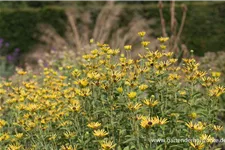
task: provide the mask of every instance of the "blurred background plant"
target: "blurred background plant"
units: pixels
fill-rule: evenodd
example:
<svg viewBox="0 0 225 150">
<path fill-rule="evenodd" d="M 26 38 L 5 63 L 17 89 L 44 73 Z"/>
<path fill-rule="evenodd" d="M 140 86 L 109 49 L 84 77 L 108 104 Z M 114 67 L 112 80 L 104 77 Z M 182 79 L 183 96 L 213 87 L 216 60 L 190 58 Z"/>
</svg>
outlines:
<svg viewBox="0 0 225 150">
<path fill-rule="evenodd" d="M 13 75 L 15 68 L 16 63 L 19 61 L 19 54 L 20 50 L 19 48 L 15 48 L 13 52 L 11 54 L 5 55 L 9 48 L 10 44 L 7 42 L 5 42 L 3 38 L 0 38 L 0 77 L 7 78 L 11 76 L 12 75 Z"/>
<path fill-rule="evenodd" d="M 189 49 L 195 49 L 195 55 L 202 56 L 208 51 L 221 51 L 225 47 L 224 42 L 220 39 L 225 39 L 224 34 L 219 34 L 225 32 L 224 12 L 225 8 L 225 2 L 163 2 L 163 6 L 157 2 L 82 2 L 66 2 L 62 1 L 52 2 L 29 2 L 22 1 L 20 2 L 0 2 L 0 36 L 11 42 L 9 50 L 13 50 L 18 47 L 21 49 L 20 54 L 21 57 L 20 62 L 25 62 L 37 64 L 38 60 L 42 56 L 43 52 L 49 51 L 53 48 L 60 50 L 66 46 L 70 49 L 78 47 L 88 42 L 91 37 L 98 41 L 103 41 L 109 44 L 113 44 L 118 48 L 125 44 L 135 41 L 133 46 L 137 46 L 138 40 L 135 32 L 143 30 L 147 32 L 148 39 L 152 44 L 152 49 L 154 49 L 154 39 L 163 35 L 167 35 L 172 39 L 171 49 L 178 51 L 178 56 L 186 55 Z M 81 52 L 87 48 L 83 46 Z M 7 53 L 12 53 L 12 51 L 8 51 Z M 133 52 L 135 56 L 137 52 Z"/>
</svg>

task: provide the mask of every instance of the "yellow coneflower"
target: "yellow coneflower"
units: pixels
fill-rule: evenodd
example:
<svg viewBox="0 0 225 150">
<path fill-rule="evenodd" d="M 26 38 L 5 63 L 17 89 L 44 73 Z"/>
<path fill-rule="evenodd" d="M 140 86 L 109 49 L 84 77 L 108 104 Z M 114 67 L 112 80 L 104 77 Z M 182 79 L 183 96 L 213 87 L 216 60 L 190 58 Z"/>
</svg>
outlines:
<svg viewBox="0 0 225 150">
<path fill-rule="evenodd" d="M 140 90 L 143 91 L 147 89 L 148 87 L 149 86 L 145 84 L 141 84 L 139 87 Z"/>
<path fill-rule="evenodd" d="M 67 132 L 63 133 L 66 139 L 71 139 L 75 137 L 76 133 L 75 132 L 65 131 Z"/>
<path fill-rule="evenodd" d="M 221 76 L 221 72 L 212 72 L 212 76 L 215 77 L 220 77 Z"/>
<path fill-rule="evenodd" d="M 193 112 L 189 114 L 189 117 L 192 119 L 196 119 L 198 117 L 197 114 L 198 113 Z"/>
<path fill-rule="evenodd" d="M 117 90 L 120 94 L 121 93 L 123 92 L 123 88 L 122 87 L 118 87 Z"/>
<path fill-rule="evenodd" d="M 161 38 L 156 38 L 162 43 L 163 43 L 169 40 L 169 37 L 159 37 Z"/>
<path fill-rule="evenodd" d="M 149 117 L 142 117 L 141 123 L 140 124 L 142 127 L 147 129 L 155 125 L 156 123 L 157 125 L 157 121 L 153 118 Z"/>
<path fill-rule="evenodd" d="M 191 121 L 188 123 L 186 123 L 186 126 L 191 129 L 198 131 L 201 131 L 205 129 L 205 128 L 202 122 L 198 121 L 200 122 L 194 123 Z"/>
<path fill-rule="evenodd" d="M 17 74 L 22 75 L 26 75 L 28 73 L 25 71 L 20 71 L 22 70 L 18 71 L 17 70 Z"/>
<path fill-rule="evenodd" d="M 209 90 L 209 95 L 212 96 L 218 97 L 224 93 L 225 93 L 225 88 L 221 86 L 217 86 L 213 88 L 214 89 Z"/>
<path fill-rule="evenodd" d="M 4 120 L 0 119 L 0 129 L 8 123 Z"/>
<path fill-rule="evenodd" d="M 145 99 L 144 101 L 143 99 L 143 103 L 148 106 L 151 107 L 157 106 L 156 105 L 160 102 L 157 100 L 149 99 Z"/>
<path fill-rule="evenodd" d="M 94 43 L 94 39 L 92 39 L 94 38 L 90 39 L 90 42 L 89 40 L 90 44 Z"/>
<path fill-rule="evenodd" d="M 167 123 L 168 122 L 166 118 L 159 118 L 158 124 L 161 125 L 163 125 Z"/>
<path fill-rule="evenodd" d="M 137 93 L 135 92 L 130 92 L 129 94 L 128 92 L 128 96 L 130 99 L 134 99 L 136 97 Z"/>
<path fill-rule="evenodd" d="M 221 131 L 223 128 L 223 126 L 217 125 L 213 125 L 213 129 L 216 131 Z"/>
<path fill-rule="evenodd" d="M 149 45 L 150 43 L 150 41 L 142 41 L 141 44 L 145 47 Z"/>
<path fill-rule="evenodd" d="M 68 145 L 62 145 L 60 148 L 60 150 L 76 150 L 76 146 Z"/>
<path fill-rule="evenodd" d="M 167 49 L 166 48 L 166 46 L 164 45 L 160 45 L 160 48 L 163 50 Z"/>
<path fill-rule="evenodd" d="M 141 109 L 139 108 L 143 105 L 139 103 L 134 104 L 130 103 L 128 103 L 128 109 L 132 111 L 137 111 L 135 110 Z"/>
<path fill-rule="evenodd" d="M 9 144 L 8 146 L 8 150 L 18 150 L 22 148 L 22 145 L 19 143 L 15 143 L 13 144 Z"/>
<path fill-rule="evenodd" d="M 144 37 L 146 33 L 147 32 L 142 31 L 140 32 L 138 32 L 138 34 L 140 37 Z"/>
<path fill-rule="evenodd" d="M 202 150 L 204 147 L 205 146 L 203 142 L 197 141 L 193 142 L 190 142 L 190 144 L 194 149 L 198 150 Z"/>
<path fill-rule="evenodd" d="M 94 134 L 93 132 L 94 136 L 99 137 L 104 137 L 110 133 L 107 132 L 103 129 L 97 129 L 99 130 L 94 130 Z"/>
<path fill-rule="evenodd" d="M 125 45 L 124 48 L 125 50 L 130 51 L 132 48 L 132 46 L 130 45 Z"/>
<path fill-rule="evenodd" d="M 215 140 L 216 139 L 210 136 L 212 135 L 202 134 L 200 137 L 200 139 L 204 141 L 205 142 L 209 143 L 213 143 Z"/>
<path fill-rule="evenodd" d="M 15 133 L 15 137 L 18 139 L 21 139 L 23 137 L 23 133 L 18 133 L 16 135 Z"/>
<path fill-rule="evenodd" d="M 112 149 L 117 145 L 112 143 L 114 142 L 108 140 L 104 140 L 104 141 L 100 143 L 103 150 L 110 150 Z"/>
<path fill-rule="evenodd" d="M 87 125 L 89 128 L 96 129 L 100 127 L 101 125 L 101 123 L 97 122 L 92 122 Z"/>
</svg>

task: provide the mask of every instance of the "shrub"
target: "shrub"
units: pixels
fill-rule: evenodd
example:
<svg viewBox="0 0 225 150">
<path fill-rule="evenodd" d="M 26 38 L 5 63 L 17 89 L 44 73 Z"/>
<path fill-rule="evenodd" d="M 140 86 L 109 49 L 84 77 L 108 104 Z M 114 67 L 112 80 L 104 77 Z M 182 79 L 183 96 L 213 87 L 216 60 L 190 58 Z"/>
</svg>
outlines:
<svg viewBox="0 0 225 150">
<path fill-rule="evenodd" d="M 108 44 L 103 44 L 97 43 L 96 49 L 91 50 L 90 54 L 83 55 L 83 60 L 80 65 L 68 65 L 63 67 L 59 67 L 58 71 L 51 68 L 45 68 L 39 76 L 33 76 L 27 72 L 22 70 L 17 70 L 17 83 L 11 82 L 5 82 L 0 85 L 0 96 L 4 101 L 1 107 L 1 112 L 0 126 L 1 130 L 0 137 L 0 146 L 4 149 L 100 149 L 108 150 L 113 149 L 183 149 L 192 147 L 193 149 L 214 148 L 214 144 L 221 136 L 223 128 L 221 121 L 217 119 L 217 114 L 221 111 L 219 97 L 225 91 L 224 87 L 218 85 L 218 78 L 198 69 L 199 65 L 193 58 L 183 59 L 183 65 L 179 65 L 173 57 L 173 53 L 165 50 L 165 44 L 168 38 L 163 37 L 159 38 L 161 50 L 149 50 L 149 42 L 144 39 L 144 31 L 138 34 L 142 37 L 142 46 L 146 50 L 146 54 L 135 60 L 130 57 L 130 52 L 133 50 L 131 45 L 124 46 L 126 54 L 119 55 L 120 49 L 111 49 Z M 176 140 L 186 140 L 189 142 L 180 142 Z"/>
</svg>

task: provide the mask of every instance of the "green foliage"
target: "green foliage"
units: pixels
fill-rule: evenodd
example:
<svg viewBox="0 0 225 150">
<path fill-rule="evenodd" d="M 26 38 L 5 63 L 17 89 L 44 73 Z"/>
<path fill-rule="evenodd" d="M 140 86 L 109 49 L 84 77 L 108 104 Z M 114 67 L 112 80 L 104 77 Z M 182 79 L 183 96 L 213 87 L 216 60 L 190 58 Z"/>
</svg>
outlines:
<svg viewBox="0 0 225 150">
<path fill-rule="evenodd" d="M 5 57 L 0 57 L 0 77 L 4 77 L 7 78 L 13 74 L 14 72 L 15 66 L 12 64 L 7 63 L 7 59 L 6 61 Z"/>
<path fill-rule="evenodd" d="M 37 24 L 40 23 L 46 23 L 52 25 L 60 35 L 63 35 L 65 30 L 65 25 L 66 19 L 64 11 L 65 10 L 53 8 L 46 8 L 35 10 L 37 9 L 27 9 L 22 9 L 14 10 L 4 9 L 0 10 L 0 36 L 8 41 L 10 41 L 10 48 L 8 49 L 13 49 L 17 47 L 21 47 L 21 52 L 28 52 L 32 47 L 32 46 L 38 42 L 39 33 L 37 29 Z"/>
<path fill-rule="evenodd" d="M 225 3 L 214 3 L 216 4 L 208 5 L 199 5 L 198 7 L 190 5 L 188 5 L 188 9 L 189 9 L 187 16 L 186 24 L 185 24 L 183 40 L 185 39 L 186 43 L 190 49 L 194 49 L 197 55 L 204 55 L 205 52 L 210 51 L 214 51 L 224 50 L 225 44 L 223 40 L 221 39 L 225 39 L 225 27 L 225 19 L 224 21 L 225 13 Z"/>
</svg>

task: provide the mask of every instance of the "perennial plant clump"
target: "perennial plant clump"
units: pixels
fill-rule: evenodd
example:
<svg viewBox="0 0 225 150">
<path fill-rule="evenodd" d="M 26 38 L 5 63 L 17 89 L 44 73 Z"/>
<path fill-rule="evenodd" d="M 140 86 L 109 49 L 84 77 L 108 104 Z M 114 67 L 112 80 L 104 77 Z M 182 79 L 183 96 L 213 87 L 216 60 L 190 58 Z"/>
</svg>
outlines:
<svg viewBox="0 0 225 150">
<path fill-rule="evenodd" d="M 221 137 L 223 128 L 222 122 L 216 117 L 221 110 L 220 105 L 220 95 L 225 92 L 225 88 L 218 84 L 219 78 L 199 69 L 199 65 L 194 58 L 185 58 L 180 62 L 174 57 L 172 52 L 167 51 L 166 44 L 169 39 L 165 37 L 158 38 L 160 45 L 158 50 L 150 50 L 147 46 L 151 43 L 145 39 L 145 32 L 140 32 L 139 34 L 142 39 L 142 45 L 146 52 L 144 55 L 139 55 L 139 59 L 132 59 L 130 53 L 133 50 L 131 45 L 124 46 L 125 55 L 118 49 L 111 49 L 108 44 L 103 44 L 97 43 L 95 48 L 88 54 L 83 55 L 81 63 L 76 65 L 59 66 L 59 69 L 50 68 L 44 68 L 42 73 L 38 76 L 33 75 L 27 71 L 17 70 L 17 81 L 5 81 L 0 84 L 1 113 L 0 120 L 0 147 L 4 149 L 16 150 L 21 149 L 32 150 L 30 149 L 45 150 L 55 149 L 68 150 L 82 149 L 91 150 L 100 149 L 107 150 L 116 149 L 121 150 L 136 149 L 140 150 L 151 149 L 197 149 L 212 148 L 219 145 L 214 143 Z M 198 139 L 185 142 L 154 142 L 154 140 L 167 138 L 188 139 Z"/>
</svg>

